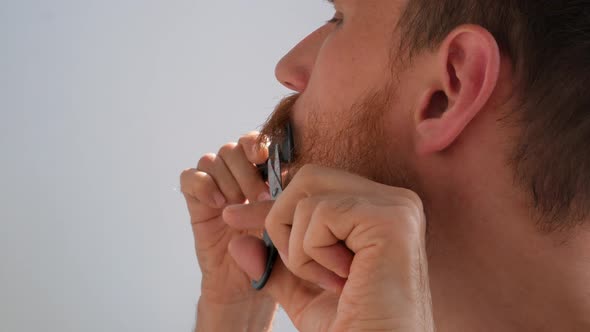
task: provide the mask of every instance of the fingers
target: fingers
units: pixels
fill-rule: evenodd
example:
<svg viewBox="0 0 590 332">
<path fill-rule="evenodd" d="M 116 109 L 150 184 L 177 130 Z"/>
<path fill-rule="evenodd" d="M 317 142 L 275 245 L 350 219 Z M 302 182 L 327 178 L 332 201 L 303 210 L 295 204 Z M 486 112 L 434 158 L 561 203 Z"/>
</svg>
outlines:
<svg viewBox="0 0 590 332">
<path fill-rule="evenodd" d="M 328 265 L 323 266 L 307 254 L 302 246 L 308 226 L 316 205 L 320 200 L 317 198 L 304 200 L 298 205 L 293 223 L 293 230 L 290 225 L 282 225 L 284 232 L 269 234 L 278 249 L 282 260 L 296 276 L 337 293 L 341 291 L 344 285 L 348 267 L 343 267 L 351 260 L 343 260 L 344 255 L 337 255 L 337 265 L 330 261 Z M 243 230 L 255 230 L 264 228 L 264 220 L 274 201 L 262 202 L 244 205 L 233 205 L 225 208 L 223 214 L 224 221 L 233 228 Z M 242 249 L 237 255 L 241 257 L 251 255 L 253 245 L 240 242 Z M 255 269 L 247 272 L 257 276 L 260 271 Z M 242 267 L 245 271 L 254 268 L 249 265 Z M 243 262 L 252 263 L 244 257 Z M 344 248 L 348 256 L 353 256 Z M 334 266 L 336 270 L 329 269 Z"/>
<path fill-rule="evenodd" d="M 312 315 L 305 315 L 306 311 L 312 306 L 317 304 L 314 300 L 323 290 L 305 282 L 296 276 L 287 269 L 279 258 L 274 265 L 272 273 L 263 291 L 271 295 L 276 301 L 280 303 L 293 322 L 302 330 L 314 331 L 318 330 L 316 324 L 320 321 L 322 317 L 315 317 Z M 263 241 L 252 236 L 244 236 L 231 241 L 228 248 L 231 256 L 239 267 L 253 280 L 259 280 L 263 273 L 266 263 L 267 255 L 266 248 Z M 336 308 L 335 303 L 327 308 Z M 321 314 L 319 310 L 314 312 Z M 310 328 L 304 328 L 307 324 Z M 308 311 L 314 313 L 313 309 Z"/>
<path fill-rule="evenodd" d="M 215 154 L 205 154 L 200 158 L 196 167 L 184 170 L 180 176 L 181 190 L 184 195 L 189 213 L 195 239 L 195 243 L 204 248 L 210 248 L 218 244 L 219 238 L 228 228 L 221 217 L 224 207 L 230 204 L 238 204 L 245 203 L 246 199 L 251 202 L 270 197 L 268 193 L 268 187 L 261 177 L 255 165 L 268 156 L 267 148 L 257 142 L 258 133 L 251 132 L 240 139 L 240 144 L 232 143 L 226 144 Z M 262 224 L 265 217 L 260 217 L 258 224 Z M 226 251 L 226 244 L 223 244 L 221 250 Z"/>
<path fill-rule="evenodd" d="M 293 219 L 276 220 L 270 219 L 265 226 L 283 261 L 291 272 L 303 279 L 335 293 L 340 293 L 345 284 L 353 257 L 352 253 L 339 238 L 324 229 L 325 218 L 336 218 L 335 214 L 327 211 L 331 210 L 327 203 L 336 200 L 335 205 L 339 204 L 341 198 L 333 198 L 322 196 L 317 196 L 300 200 L 295 209 Z M 320 237 L 312 237 L 317 230 L 322 232 Z"/>
<path fill-rule="evenodd" d="M 268 155 L 268 150 L 265 145 L 258 142 L 258 132 L 251 132 L 240 138 L 239 143 L 230 143 L 223 146 L 217 154 L 207 154 L 201 157 L 196 168 L 183 171 L 180 178 L 182 192 L 187 196 L 193 197 L 196 201 L 190 200 L 194 204 L 204 204 L 211 208 L 218 209 L 228 204 L 237 204 L 242 203 L 247 199 L 252 202 L 268 197 L 268 187 L 260 176 L 255 164 L 263 163 Z"/>
<path fill-rule="evenodd" d="M 226 171 L 226 175 L 231 175 L 233 182 L 227 178 L 223 178 L 228 180 L 228 185 L 233 185 L 232 190 L 241 192 L 250 202 L 254 202 L 260 200 L 262 195 L 268 194 L 268 188 L 259 174 L 258 170 L 254 164 L 248 159 L 244 150 L 243 146 L 235 143 L 230 143 L 225 145 L 219 150 L 218 157 L 220 170 L 224 168 Z M 233 203 L 241 203 L 241 201 L 230 201 Z"/>
<path fill-rule="evenodd" d="M 354 220 L 360 223 L 367 216 L 360 216 L 356 214 L 354 210 L 359 202 L 355 197 L 349 196 L 338 196 L 326 198 L 318 202 L 314 207 L 313 213 L 310 219 L 306 235 L 301 241 L 303 250 L 312 259 L 334 273 L 343 278 L 348 278 L 350 271 L 350 267 L 354 257 L 354 252 L 346 246 L 353 239 L 349 239 L 355 226 Z"/>
<path fill-rule="evenodd" d="M 192 195 L 184 194 L 191 221 L 191 224 L 195 225 L 219 216 L 220 210 L 216 208 L 211 208 L 210 206 L 201 203 L 196 199 Z"/>
<path fill-rule="evenodd" d="M 199 171 L 196 169 L 185 169 L 181 175 L 181 190 L 185 197 L 189 196 L 213 208 L 221 208 L 225 203 L 225 199 L 212 177 L 207 173 Z"/>
<path fill-rule="evenodd" d="M 285 310 L 299 328 L 322 320 L 316 313 L 331 314 L 322 310 L 326 305 L 320 302 L 328 299 L 343 300 L 340 295 L 321 292 L 314 284 L 335 293 L 358 294 L 358 301 L 375 304 L 378 308 L 384 295 L 390 301 L 392 296 L 383 280 L 391 280 L 397 287 L 401 298 L 410 298 L 416 288 L 411 277 L 418 271 L 425 276 L 424 218 L 421 202 L 415 194 L 404 189 L 387 187 L 344 172 L 315 167 L 303 167 L 278 199 L 272 203 L 228 208 L 223 212 L 227 223 L 235 227 L 251 228 L 259 225 L 247 222 L 249 218 L 269 212 L 264 225 L 280 255 L 265 289 Z M 263 273 L 267 254 L 264 244 L 260 239 L 249 238 L 234 242 L 230 250 L 236 262 L 253 280 L 258 280 Z"/>
<path fill-rule="evenodd" d="M 287 266 L 294 274 L 303 279 L 318 285 L 324 289 L 332 291 L 336 293 L 340 293 L 346 281 L 348 268 L 333 264 L 331 256 L 328 260 L 321 261 L 317 260 L 306 244 L 309 233 L 313 231 L 310 227 L 314 219 L 314 215 L 318 205 L 321 204 L 321 198 L 317 197 L 302 200 L 298 205 L 294 215 L 293 224 L 289 234 L 288 229 L 285 235 L 289 237 L 288 242 L 288 251 L 287 256 L 283 260 Z"/>
<path fill-rule="evenodd" d="M 262 275 L 263 275 L 266 263 L 267 251 L 265 244 L 260 239 L 253 236 L 241 236 L 231 241 L 228 246 L 228 250 L 230 254 L 234 259 L 240 268 L 253 280 L 259 280 Z"/>
<path fill-rule="evenodd" d="M 393 214 L 387 215 L 382 207 L 394 206 L 399 211 L 419 211 L 419 204 L 414 202 L 412 196 L 404 189 L 387 187 L 360 177 L 343 172 L 313 166 L 301 169 L 290 184 L 276 202 L 266 219 L 265 227 L 270 237 L 277 248 L 285 264 L 294 274 L 303 279 L 317 284 L 332 291 L 341 289 L 345 279 L 349 276 L 354 254 L 369 246 L 383 243 L 391 235 L 381 231 L 387 230 L 391 226 L 382 224 L 394 218 Z M 404 220 L 412 219 L 412 216 L 403 216 Z M 416 221 L 415 225 L 424 224 Z M 420 217 L 419 212 L 414 215 Z"/>
<path fill-rule="evenodd" d="M 266 144 L 260 140 L 260 132 L 250 132 L 243 136 L 239 139 L 238 144 L 242 146 L 246 156 L 249 161 L 254 164 L 262 164 L 268 159 L 269 155 L 268 149 Z"/>
<path fill-rule="evenodd" d="M 229 204 L 234 204 L 241 203 L 245 200 L 245 196 L 241 190 L 237 181 L 226 164 L 224 160 L 217 155 L 213 154 L 205 154 L 198 162 L 197 169 L 201 172 L 209 177 L 219 189 L 223 196 L 223 199 Z"/>
<path fill-rule="evenodd" d="M 274 201 L 262 201 L 260 202 L 252 203 L 245 205 L 232 205 L 225 208 L 223 212 L 223 219 L 228 225 L 236 229 L 243 230 L 259 230 L 264 228 L 264 221 L 268 213 L 271 209 L 273 205 Z"/>
</svg>

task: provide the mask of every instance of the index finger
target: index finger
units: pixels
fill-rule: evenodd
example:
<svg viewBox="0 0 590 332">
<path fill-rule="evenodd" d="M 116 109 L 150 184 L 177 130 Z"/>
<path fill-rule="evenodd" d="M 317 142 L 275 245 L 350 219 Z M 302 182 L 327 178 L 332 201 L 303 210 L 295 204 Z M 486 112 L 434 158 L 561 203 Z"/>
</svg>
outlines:
<svg viewBox="0 0 590 332">
<path fill-rule="evenodd" d="M 325 195 L 338 193 L 345 194 L 349 194 L 353 193 L 358 196 L 363 196 L 369 198 L 377 204 L 408 203 L 408 205 L 413 205 L 419 210 L 423 207 L 420 199 L 417 194 L 407 189 L 394 187 L 375 182 L 361 176 L 343 171 L 315 165 L 304 165 L 297 173 L 289 184 L 278 198 L 267 219 L 267 227 L 269 227 L 268 222 L 272 223 L 273 221 L 281 220 L 285 223 L 292 218 L 292 214 L 300 200 L 309 197 L 319 195 Z"/>
<path fill-rule="evenodd" d="M 239 139 L 238 144 L 242 146 L 248 160 L 255 164 L 261 164 L 265 162 L 269 158 L 269 154 L 267 146 L 261 138 L 260 133 L 256 131 L 252 131 L 243 136 Z"/>
</svg>

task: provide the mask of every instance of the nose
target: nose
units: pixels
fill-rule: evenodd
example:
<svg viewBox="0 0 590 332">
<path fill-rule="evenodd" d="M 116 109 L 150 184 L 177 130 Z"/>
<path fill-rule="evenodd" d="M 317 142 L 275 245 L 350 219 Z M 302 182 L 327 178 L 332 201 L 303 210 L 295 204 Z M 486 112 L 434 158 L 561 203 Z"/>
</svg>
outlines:
<svg viewBox="0 0 590 332">
<path fill-rule="evenodd" d="M 301 93 L 305 90 L 307 86 L 312 73 L 314 64 L 325 37 L 325 32 L 324 34 L 321 28 L 311 34 L 303 40 L 284 56 L 278 63 L 275 69 L 275 75 L 278 81 L 287 88 L 296 92 Z"/>
</svg>

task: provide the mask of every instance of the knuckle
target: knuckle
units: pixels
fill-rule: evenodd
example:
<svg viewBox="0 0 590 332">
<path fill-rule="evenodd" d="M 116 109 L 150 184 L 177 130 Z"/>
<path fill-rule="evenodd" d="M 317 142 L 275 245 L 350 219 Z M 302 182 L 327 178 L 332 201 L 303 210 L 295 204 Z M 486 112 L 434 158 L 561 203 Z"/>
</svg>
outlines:
<svg viewBox="0 0 590 332">
<path fill-rule="evenodd" d="M 238 143 L 240 145 L 251 145 L 256 143 L 259 139 L 260 134 L 256 131 L 253 131 L 249 132 L 239 138 Z"/>
<path fill-rule="evenodd" d="M 211 168 L 214 164 L 217 157 L 215 154 L 211 153 L 206 153 L 208 154 L 203 155 L 199 160 L 197 168 L 199 170 L 206 170 Z"/>
<path fill-rule="evenodd" d="M 250 137 L 244 136 L 242 137 L 240 137 L 237 143 L 237 144 L 243 146 L 247 146 L 245 147 L 252 145 L 253 141 Z"/>
<path fill-rule="evenodd" d="M 393 194 L 396 199 L 395 200 L 405 207 L 406 211 L 411 211 L 417 216 L 421 216 L 423 213 L 423 209 L 424 209 L 422 200 L 419 195 L 415 192 L 411 190 L 403 188 L 393 188 L 396 190 Z"/>
<path fill-rule="evenodd" d="M 350 196 L 345 196 L 334 201 L 333 203 L 333 207 L 332 207 L 334 211 L 335 212 L 339 214 L 344 214 L 348 213 L 352 210 L 358 205 L 364 202 L 362 200 L 360 197 Z"/>
<path fill-rule="evenodd" d="M 180 191 L 184 194 L 189 194 L 191 193 L 189 188 L 191 183 L 191 179 L 194 175 L 196 171 L 195 169 L 185 169 L 180 175 Z"/>
<path fill-rule="evenodd" d="M 415 224 L 417 220 L 416 216 L 417 216 L 415 207 L 405 205 L 404 206 L 400 206 L 398 209 L 398 213 L 401 219 L 405 221 L 410 224 Z"/>
<path fill-rule="evenodd" d="M 302 198 L 298 203 L 297 201 L 296 207 L 295 209 L 296 213 L 303 215 L 309 215 L 308 211 L 309 212 L 312 211 L 314 207 L 317 203 L 316 204 L 316 199 L 312 197 Z"/>
<path fill-rule="evenodd" d="M 210 185 L 210 176 L 203 172 L 198 171 L 194 169 L 188 169 L 182 173 L 181 178 L 181 187 L 180 189 L 183 194 L 191 196 L 197 198 L 200 192 Z"/>
<path fill-rule="evenodd" d="M 226 194 L 230 202 L 237 203 L 241 203 L 246 200 L 244 193 L 238 188 L 229 188 L 231 189 L 227 189 L 227 193 Z"/>
<path fill-rule="evenodd" d="M 416 208 L 409 206 L 406 205 L 397 207 L 396 212 L 396 218 L 395 227 L 395 232 L 398 236 L 400 241 L 412 241 L 416 238 L 410 235 L 420 236 L 423 232 L 424 221 L 417 212 Z"/>
<path fill-rule="evenodd" d="M 193 175 L 195 176 L 195 180 L 193 183 L 192 187 L 187 189 L 188 191 L 196 197 L 198 193 L 202 191 L 211 190 L 211 187 L 213 183 L 213 181 L 210 175 L 206 173 L 202 172 L 197 172 Z"/>
<path fill-rule="evenodd" d="M 234 142 L 230 142 L 232 143 L 227 143 L 222 146 L 219 150 L 218 155 L 222 156 L 222 157 L 227 155 L 233 152 L 236 148 L 238 144 Z"/>
<path fill-rule="evenodd" d="M 307 257 L 304 252 L 302 247 L 302 243 L 298 240 L 295 240 L 291 237 L 289 240 L 289 260 L 293 262 L 290 263 L 294 266 L 299 266 L 303 265 Z"/>
<path fill-rule="evenodd" d="M 272 209 L 265 219 L 264 224 L 266 230 L 271 238 L 277 233 L 274 232 L 275 228 L 274 227 L 277 223 L 277 218 L 274 216 L 273 211 Z"/>
<path fill-rule="evenodd" d="M 408 201 L 409 205 L 413 207 L 418 210 L 422 210 L 423 208 L 423 204 L 421 199 L 417 193 L 413 191 L 408 189 L 404 189 L 404 196 Z"/>
<path fill-rule="evenodd" d="M 303 253 L 309 257 L 312 257 L 314 252 L 314 248 L 312 242 L 310 241 L 310 237 L 305 236 L 302 243 L 302 247 Z"/>
<path fill-rule="evenodd" d="M 300 252 L 291 246 L 290 245 L 289 252 L 289 253 L 287 261 L 287 267 L 293 272 L 303 265 L 303 258 L 300 256 L 302 256 Z"/>
<path fill-rule="evenodd" d="M 231 186 L 227 186 L 223 187 L 222 192 L 231 204 L 241 204 L 245 202 L 246 198 L 244 193 L 240 187 L 239 186 L 229 185 Z M 215 183 L 215 182 L 212 178 L 212 182 Z"/>
<path fill-rule="evenodd" d="M 329 213 L 331 209 L 330 204 L 326 201 L 325 200 L 317 203 L 313 214 L 322 216 Z"/>
<path fill-rule="evenodd" d="M 187 168 L 182 171 L 179 178 L 180 178 L 180 182 L 182 186 L 183 183 L 187 183 L 189 182 L 189 178 L 196 172 L 196 169 L 191 168 Z"/>
<path fill-rule="evenodd" d="M 313 212 L 313 217 L 320 220 L 325 219 L 329 219 L 338 211 L 335 207 L 334 201 L 324 200 L 318 202 Z"/>
<path fill-rule="evenodd" d="M 300 277 L 304 277 L 303 272 L 306 266 L 311 260 L 303 251 L 298 248 L 296 248 L 300 250 L 290 250 L 288 259 L 287 266 L 289 270 Z"/>
</svg>

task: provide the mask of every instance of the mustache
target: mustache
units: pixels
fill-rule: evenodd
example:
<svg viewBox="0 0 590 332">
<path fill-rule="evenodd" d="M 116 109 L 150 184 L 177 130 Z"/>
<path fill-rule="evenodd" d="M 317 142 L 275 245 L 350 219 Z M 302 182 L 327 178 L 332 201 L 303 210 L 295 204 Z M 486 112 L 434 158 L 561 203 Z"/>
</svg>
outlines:
<svg viewBox="0 0 590 332">
<path fill-rule="evenodd" d="M 262 126 L 258 140 L 259 145 L 266 144 L 270 142 L 281 142 L 286 139 L 287 134 L 286 129 L 287 125 L 290 123 L 293 110 L 293 108 L 300 95 L 298 93 L 286 97 L 282 99 Z"/>
</svg>

